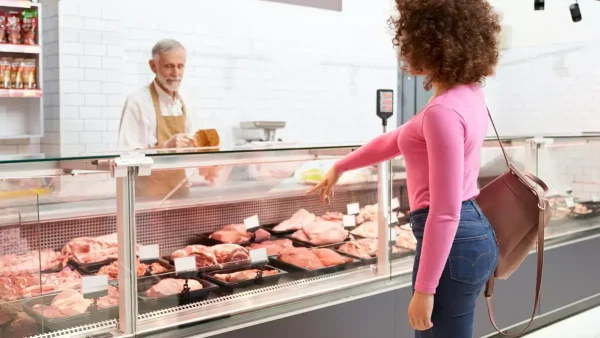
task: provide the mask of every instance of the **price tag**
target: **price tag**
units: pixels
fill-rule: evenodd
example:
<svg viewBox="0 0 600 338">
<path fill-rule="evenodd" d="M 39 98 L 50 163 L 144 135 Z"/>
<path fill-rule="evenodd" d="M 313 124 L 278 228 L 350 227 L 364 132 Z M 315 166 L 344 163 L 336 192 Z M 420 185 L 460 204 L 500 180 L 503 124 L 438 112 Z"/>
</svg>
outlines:
<svg viewBox="0 0 600 338">
<path fill-rule="evenodd" d="M 356 216 L 354 215 L 343 215 L 343 226 L 346 227 L 355 227 L 356 225 Z"/>
<path fill-rule="evenodd" d="M 600 196 L 597 194 L 592 194 L 592 202 L 596 203 L 599 202 L 600 202 Z"/>
<path fill-rule="evenodd" d="M 572 208 L 575 207 L 575 203 L 573 198 L 568 198 L 565 200 L 568 208 Z"/>
<path fill-rule="evenodd" d="M 157 259 L 159 258 L 159 247 L 158 243 L 153 245 L 142 246 L 140 247 L 139 256 L 140 260 L 144 260 Z"/>
<path fill-rule="evenodd" d="M 82 276 L 81 281 L 81 287 L 83 294 L 94 293 L 108 290 L 108 275 L 96 275 L 92 276 Z"/>
<path fill-rule="evenodd" d="M 400 207 L 400 203 L 398 197 L 396 197 L 391 200 L 391 208 L 392 210 L 396 209 Z"/>
<path fill-rule="evenodd" d="M 392 212 L 391 215 L 391 224 L 399 223 L 398 222 L 398 218 L 396 213 L 394 212 Z"/>
<path fill-rule="evenodd" d="M 360 207 L 359 203 L 353 203 L 347 205 L 347 214 L 350 215 L 355 215 L 360 213 Z"/>
<path fill-rule="evenodd" d="M 192 271 L 196 270 L 196 260 L 195 256 L 190 256 L 186 257 L 174 258 L 175 268 L 176 272 L 179 272 Z"/>
<path fill-rule="evenodd" d="M 248 229 L 252 229 L 256 228 L 260 226 L 258 215 L 255 215 L 248 218 L 244 219 L 244 224 L 247 230 Z"/>
<path fill-rule="evenodd" d="M 259 248 L 261 249 L 250 250 L 250 258 L 252 263 L 255 264 L 267 263 L 268 262 L 268 258 L 266 248 Z"/>
</svg>

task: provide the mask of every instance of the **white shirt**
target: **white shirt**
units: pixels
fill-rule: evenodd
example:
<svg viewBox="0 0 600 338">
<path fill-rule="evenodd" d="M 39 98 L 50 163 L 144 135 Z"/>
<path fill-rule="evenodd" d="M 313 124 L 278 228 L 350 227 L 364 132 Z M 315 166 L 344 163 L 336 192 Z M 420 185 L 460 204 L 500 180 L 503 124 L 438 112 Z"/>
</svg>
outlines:
<svg viewBox="0 0 600 338">
<path fill-rule="evenodd" d="M 122 114 L 118 138 L 117 146 L 119 150 L 124 150 L 147 149 L 153 147 L 157 144 L 157 126 L 155 110 L 149 86 L 145 86 L 127 97 Z M 156 88 L 162 115 L 165 116 L 180 116 L 183 114 L 181 101 L 178 99 L 174 99 L 154 82 L 152 84 Z M 188 110 L 186 117 L 185 133 L 191 137 L 194 133 L 193 121 Z"/>
</svg>

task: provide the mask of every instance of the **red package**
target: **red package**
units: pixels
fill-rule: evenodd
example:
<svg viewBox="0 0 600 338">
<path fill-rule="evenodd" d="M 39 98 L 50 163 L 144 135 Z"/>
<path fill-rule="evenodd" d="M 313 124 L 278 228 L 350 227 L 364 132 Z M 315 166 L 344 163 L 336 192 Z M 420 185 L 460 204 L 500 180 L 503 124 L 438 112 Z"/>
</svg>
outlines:
<svg viewBox="0 0 600 338">
<path fill-rule="evenodd" d="M 34 45 L 36 44 L 35 40 L 38 20 L 37 15 L 37 9 L 32 9 L 30 10 L 25 10 L 21 13 L 22 37 L 22 43 L 26 45 Z"/>
<path fill-rule="evenodd" d="M 6 33 L 6 29 L 7 13 L 3 12 L 0 12 L 0 43 L 5 43 L 7 42 Z"/>
<path fill-rule="evenodd" d="M 21 44 L 21 27 L 20 12 L 16 11 L 12 11 L 8 13 L 6 21 L 6 28 L 8 43 L 15 44 Z"/>
</svg>

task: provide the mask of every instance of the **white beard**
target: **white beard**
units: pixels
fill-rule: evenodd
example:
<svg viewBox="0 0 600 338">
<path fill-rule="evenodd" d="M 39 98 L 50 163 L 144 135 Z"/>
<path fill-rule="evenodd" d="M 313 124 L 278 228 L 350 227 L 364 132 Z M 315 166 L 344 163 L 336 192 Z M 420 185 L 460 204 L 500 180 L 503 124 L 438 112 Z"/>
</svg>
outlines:
<svg viewBox="0 0 600 338">
<path fill-rule="evenodd" d="M 161 75 L 157 73 L 156 76 L 160 83 L 168 90 L 174 92 L 178 92 L 179 89 L 181 84 L 181 78 L 168 77 L 166 78 Z M 173 82 L 169 83 L 169 81 L 175 81 L 177 82 Z"/>
</svg>

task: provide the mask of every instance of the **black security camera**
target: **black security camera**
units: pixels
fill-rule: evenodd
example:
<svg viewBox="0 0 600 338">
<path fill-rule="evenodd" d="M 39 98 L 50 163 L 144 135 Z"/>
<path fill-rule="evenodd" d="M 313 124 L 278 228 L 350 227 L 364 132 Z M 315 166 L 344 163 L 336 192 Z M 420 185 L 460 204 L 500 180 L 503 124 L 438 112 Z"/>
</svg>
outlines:
<svg viewBox="0 0 600 338">
<path fill-rule="evenodd" d="M 582 17 L 579 5 L 577 4 L 579 3 L 575 3 L 569 6 L 569 7 L 573 23 L 574 22 L 578 22 L 582 20 Z"/>
<path fill-rule="evenodd" d="M 545 8 L 545 0 L 534 0 L 534 9 L 537 10 L 544 10 Z"/>
</svg>

